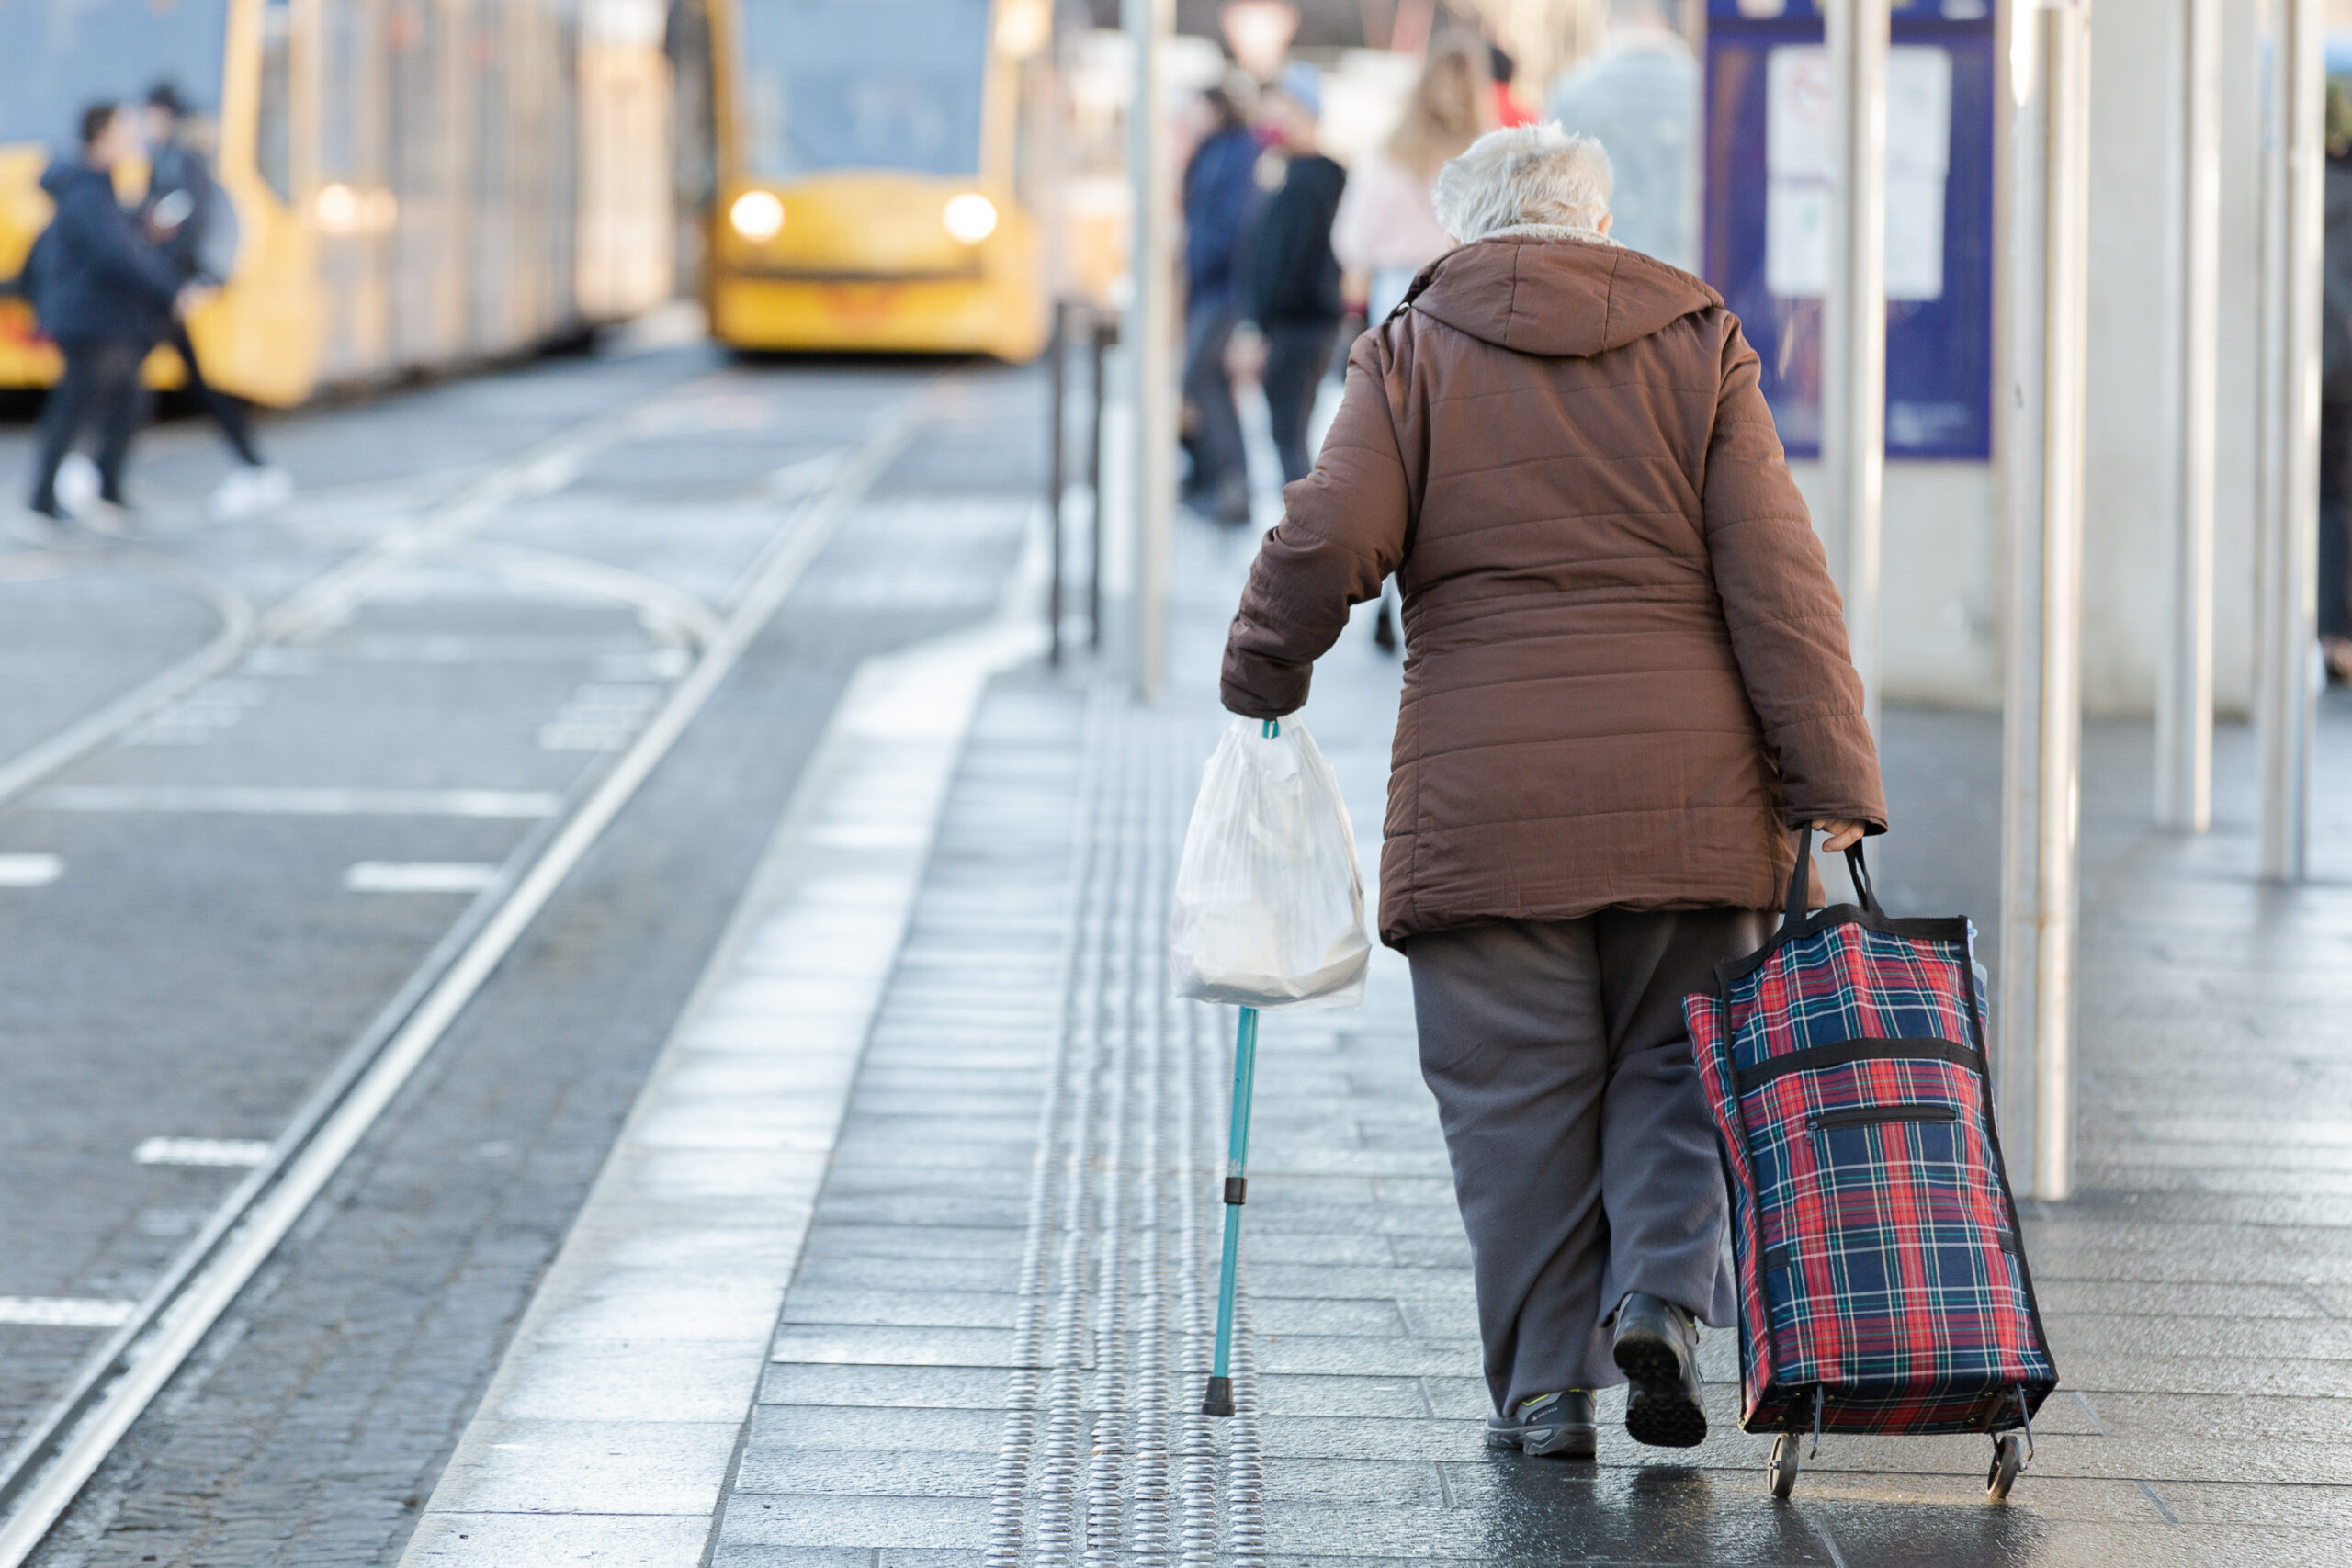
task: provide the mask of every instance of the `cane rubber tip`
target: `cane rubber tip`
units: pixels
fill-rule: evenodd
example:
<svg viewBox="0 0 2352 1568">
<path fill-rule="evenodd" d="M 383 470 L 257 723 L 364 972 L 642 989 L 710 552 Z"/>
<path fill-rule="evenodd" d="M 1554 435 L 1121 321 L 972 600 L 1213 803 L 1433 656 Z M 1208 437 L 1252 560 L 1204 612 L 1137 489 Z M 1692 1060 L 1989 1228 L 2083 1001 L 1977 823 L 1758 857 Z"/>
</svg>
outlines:
<svg viewBox="0 0 2352 1568">
<path fill-rule="evenodd" d="M 1202 1406 L 1202 1415 L 1218 1417 L 1231 1417 L 1235 1413 L 1231 1378 L 1212 1376 L 1207 1381 L 1207 1386 Z"/>
</svg>

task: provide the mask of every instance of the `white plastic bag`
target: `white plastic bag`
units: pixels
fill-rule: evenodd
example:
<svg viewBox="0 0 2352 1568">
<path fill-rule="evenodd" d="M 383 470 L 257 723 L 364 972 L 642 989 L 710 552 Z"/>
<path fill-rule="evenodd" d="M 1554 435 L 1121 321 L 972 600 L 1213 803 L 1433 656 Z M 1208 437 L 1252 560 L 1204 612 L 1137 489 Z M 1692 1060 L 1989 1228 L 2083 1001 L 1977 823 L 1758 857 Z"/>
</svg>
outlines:
<svg viewBox="0 0 2352 1568">
<path fill-rule="evenodd" d="M 1179 996 L 1262 1009 L 1352 1007 L 1360 1002 L 1370 953 L 1352 828 L 1335 776 L 1301 724 L 1292 718 L 1272 723 L 1236 718 L 1208 763 L 1183 846 L 1172 900 L 1170 973 Z"/>
</svg>

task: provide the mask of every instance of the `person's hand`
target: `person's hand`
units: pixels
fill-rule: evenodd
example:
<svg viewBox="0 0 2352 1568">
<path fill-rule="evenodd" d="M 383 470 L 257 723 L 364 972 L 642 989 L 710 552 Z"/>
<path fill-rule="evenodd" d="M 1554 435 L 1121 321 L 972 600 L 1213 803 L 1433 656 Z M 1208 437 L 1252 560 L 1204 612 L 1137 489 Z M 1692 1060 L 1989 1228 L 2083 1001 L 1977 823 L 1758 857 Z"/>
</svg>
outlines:
<svg viewBox="0 0 2352 1568">
<path fill-rule="evenodd" d="M 1843 819 L 1820 819 L 1813 822 L 1810 828 L 1827 835 L 1822 847 L 1825 853 L 1841 852 L 1860 842 L 1866 834 L 1867 825 L 1861 821 Z"/>
<path fill-rule="evenodd" d="M 1245 323 L 1236 330 L 1229 340 L 1225 357 L 1225 367 L 1229 377 L 1236 381 L 1252 383 L 1261 380 L 1267 357 L 1265 340 L 1254 325 Z"/>
</svg>

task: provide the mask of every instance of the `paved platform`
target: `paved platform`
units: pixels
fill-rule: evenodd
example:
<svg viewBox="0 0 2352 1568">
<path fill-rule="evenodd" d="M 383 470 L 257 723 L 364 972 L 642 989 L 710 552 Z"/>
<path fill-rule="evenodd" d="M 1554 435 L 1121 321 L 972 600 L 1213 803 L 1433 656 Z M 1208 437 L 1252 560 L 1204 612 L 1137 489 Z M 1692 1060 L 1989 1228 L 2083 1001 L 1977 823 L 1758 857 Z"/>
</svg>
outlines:
<svg viewBox="0 0 2352 1568">
<path fill-rule="evenodd" d="M 1000 678 L 978 705 L 768 1340 L 765 1366 L 723 1466 L 703 1459 L 652 1530 L 621 1480 L 559 1532 L 501 1529 L 499 1562 L 709 1562 L 716 1568 L 934 1568 L 966 1563 L 2045 1564 L 2340 1562 L 2352 1512 L 2352 788 L 2324 791 L 2317 881 L 2293 891 L 2255 885 L 2244 737 L 2224 734 L 2222 825 L 2201 841 L 2145 831 L 2145 737 L 2129 727 L 2094 728 L 2086 807 L 2082 1195 L 2025 1220 L 2063 1385 L 2034 1427 L 2040 1451 L 2008 1505 L 1984 1503 L 1983 1439 L 1826 1440 L 1788 1505 L 1763 1492 L 1764 1438 L 1737 1433 L 1732 1337 L 1707 1338 L 1712 1438 L 1688 1454 L 1638 1449 L 1616 1427 L 1623 1395 L 1605 1396 L 1600 1461 L 1579 1465 L 1487 1451 L 1467 1257 L 1430 1099 L 1419 1081 L 1403 962 L 1381 951 L 1361 1010 L 1270 1016 L 1262 1032 L 1233 1420 L 1194 1416 L 1211 1322 L 1230 1012 L 1170 999 L 1162 972 L 1166 893 L 1197 772 L 1217 730 L 1213 656 L 1254 539 L 1198 530 L 1183 536 L 1174 691 L 1154 708 L 1036 671 Z M 1890 714 L 1890 902 L 1921 912 L 1967 911 L 1990 928 L 1997 724 L 1967 715 Z M 1371 861 L 1396 674 L 1359 625 L 1320 671 L 1306 719 L 1343 778 Z M 2352 709 L 2330 704 L 2323 769 L 2352 781 Z M 448 1529 L 427 1527 L 412 1558 L 462 1557 Z"/>
</svg>

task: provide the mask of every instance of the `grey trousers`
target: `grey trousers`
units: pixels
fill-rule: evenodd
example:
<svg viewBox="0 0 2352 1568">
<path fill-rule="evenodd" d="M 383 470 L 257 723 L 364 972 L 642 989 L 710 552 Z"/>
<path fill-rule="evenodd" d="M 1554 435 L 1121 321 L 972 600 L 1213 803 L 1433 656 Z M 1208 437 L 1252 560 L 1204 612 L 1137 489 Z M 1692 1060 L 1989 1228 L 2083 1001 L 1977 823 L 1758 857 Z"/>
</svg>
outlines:
<svg viewBox="0 0 2352 1568">
<path fill-rule="evenodd" d="M 1713 1327 L 1735 1322 L 1734 1283 L 1723 1253 L 1728 1199 L 1681 1009 L 1684 995 L 1709 987 L 1715 963 L 1755 951 L 1770 934 L 1768 912 L 1712 908 L 1694 911 L 1606 911 L 1571 921 L 1492 921 L 1408 939 L 1424 1079 L 1436 1097 L 1472 1253 L 1487 1379 L 1498 1413 L 1539 1393 L 1622 1382 L 1602 1321 L 1626 1292 L 1642 1291 L 1686 1307 Z"/>
</svg>

